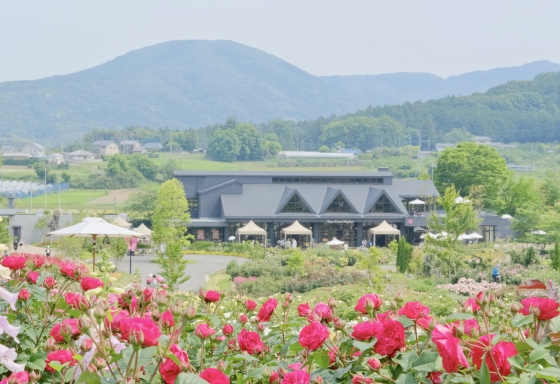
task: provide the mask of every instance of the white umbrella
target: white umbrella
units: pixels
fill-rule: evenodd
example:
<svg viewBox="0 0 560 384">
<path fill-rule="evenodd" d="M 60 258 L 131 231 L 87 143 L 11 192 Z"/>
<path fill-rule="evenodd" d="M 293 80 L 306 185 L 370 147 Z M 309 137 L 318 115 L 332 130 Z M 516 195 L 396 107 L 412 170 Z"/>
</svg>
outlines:
<svg viewBox="0 0 560 384">
<path fill-rule="evenodd" d="M 87 217 L 82 220 L 82 222 L 47 234 L 47 236 L 74 237 L 80 237 L 84 238 L 91 237 L 95 243 L 97 237 L 116 238 L 121 238 L 132 237 L 139 238 L 144 236 L 140 233 L 133 231 L 111 224 L 100 218 L 94 217 Z M 93 258 L 93 270 L 95 270 L 95 245 L 92 252 Z"/>
<path fill-rule="evenodd" d="M 471 239 L 481 239 L 485 236 L 483 236 L 477 233 L 473 233 L 469 235 Z"/>
<path fill-rule="evenodd" d="M 325 244 L 330 245 L 342 245 L 345 243 L 342 241 L 335 238 L 337 237 L 333 237 L 333 239 Z"/>
<path fill-rule="evenodd" d="M 508 214 L 505 214 L 501 216 L 501 219 L 513 219 L 513 218 L 512 216 Z"/>
<path fill-rule="evenodd" d="M 414 200 L 409 202 L 409 204 L 414 205 L 424 205 L 425 203 L 424 201 L 417 199 Z"/>
<path fill-rule="evenodd" d="M 425 232 L 428 230 L 422 227 L 414 227 L 414 232 Z"/>
<path fill-rule="evenodd" d="M 461 241 L 464 240 L 472 239 L 471 238 L 471 236 L 467 234 L 462 234 L 458 236 L 457 239 Z"/>
<path fill-rule="evenodd" d="M 230 241 L 233 241 L 237 238 L 235 236 L 231 236 L 227 239 Z"/>
<path fill-rule="evenodd" d="M 532 234 L 541 235 L 546 235 L 546 232 L 542 230 L 535 230 L 531 232 Z"/>
</svg>

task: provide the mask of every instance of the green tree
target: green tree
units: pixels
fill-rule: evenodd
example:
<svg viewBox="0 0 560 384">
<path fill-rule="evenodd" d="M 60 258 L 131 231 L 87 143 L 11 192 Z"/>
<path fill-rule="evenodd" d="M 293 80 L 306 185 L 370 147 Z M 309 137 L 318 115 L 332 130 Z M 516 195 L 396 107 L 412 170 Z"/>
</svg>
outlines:
<svg viewBox="0 0 560 384">
<path fill-rule="evenodd" d="M 129 163 L 126 156 L 121 154 L 116 154 L 108 157 L 108 160 L 106 172 L 108 176 L 114 176 L 120 173 L 128 172 L 129 167 Z"/>
<path fill-rule="evenodd" d="M 401 273 L 405 273 L 408 269 L 408 267 L 412 257 L 413 248 L 412 245 L 408 243 L 404 237 L 401 237 L 398 242 L 397 257 L 397 267 Z"/>
<path fill-rule="evenodd" d="M 9 223 L 7 217 L 0 217 L 0 244 L 9 245 L 10 241 L 9 229 L 8 228 Z"/>
<path fill-rule="evenodd" d="M 320 147 L 319 146 L 318 152 L 324 153 L 328 153 L 331 152 L 330 148 L 328 146 L 324 145 Z"/>
<path fill-rule="evenodd" d="M 155 181 L 157 176 L 158 171 L 158 167 L 155 162 L 145 156 L 139 154 L 135 154 L 129 157 L 129 161 L 130 165 L 136 168 L 146 179 L 150 180 Z"/>
<path fill-rule="evenodd" d="M 153 225 L 153 229 L 152 238 L 157 245 L 165 244 L 165 252 L 158 251 L 154 262 L 160 265 L 162 270 L 161 274 L 166 280 L 171 291 L 177 285 L 183 283 L 190 278 L 185 272 L 188 261 L 183 258 L 183 252 L 182 247 L 190 244 L 189 239 L 193 237 L 186 235 L 186 226 L 190 221 L 190 215 L 188 211 L 188 204 L 182 184 L 177 179 L 172 179 L 163 183 L 158 192 L 152 221 Z"/>
<path fill-rule="evenodd" d="M 551 256 L 551 267 L 556 271 L 560 270 L 560 247 L 558 239 L 556 239 L 555 242 L 554 249 Z"/>
<path fill-rule="evenodd" d="M 542 205 L 532 202 L 523 205 L 517 208 L 515 217 L 512 222 L 512 227 L 515 232 L 521 236 L 524 236 L 528 233 L 539 228 L 541 226 L 543 215 Z"/>
<path fill-rule="evenodd" d="M 236 125 L 236 127 L 229 133 L 236 136 L 240 144 L 240 149 L 238 157 L 237 155 L 237 160 L 245 161 L 254 160 L 262 160 L 266 153 L 263 147 L 263 143 L 260 134 L 254 125 L 250 123 L 241 123 Z"/>
<path fill-rule="evenodd" d="M 208 147 L 207 151 L 209 157 L 217 161 L 230 162 L 236 161 L 240 153 L 241 147 L 240 140 L 229 132 L 219 129 L 218 129 L 213 132 L 208 141 Z"/>
<path fill-rule="evenodd" d="M 474 143 L 467 142 L 458 144 L 456 148 L 446 148 L 439 157 L 437 162 L 437 166 L 434 171 L 434 182 L 437 188 L 441 193 L 449 187 L 453 185 L 459 193 L 464 195 L 469 193 L 471 187 L 480 185 L 484 186 L 485 194 L 485 206 L 498 209 L 500 205 L 499 196 L 501 186 L 508 179 L 509 171 L 505 161 L 494 148 L 487 145 L 478 145 Z"/>
<path fill-rule="evenodd" d="M 178 165 L 176 161 L 172 159 L 170 159 L 160 166 L 159 171 L 159 180 L 163 181 L 167 181 L 168 180 L 173 179 L 175 170 L 178 169 Z"/>
<path fill-rule="evenodd" d="M 141 187 L 140 191 L 132 193 L 125 203 L 124 209 L 132 218 L 151 221 L 154 211 L 159 189 L 158 185 L 152 184 L 147 184 Z"/>
<path fill-rule="evenodd" d="M 110 249 L 116 264 L 118 266 L 126 254 L 126 253 L 128 249 L 128 245 L 125 239 L 121 238 L 114 238 L 110 240 Z"/>
<path fill-rule="evenodd" d="M 376 247 L 370 247 L 369 252 L 361 257 L 357 264 L 357 268 L 361 270 L 365 270 L 366 272 L 369 285 L 372 292 L 383 292 L 383 272 L 379 266 L 379 262 L 383 256 L 381 251 Z"/>
<path fill-rule="evenodd" d="M 540 189 L 541 194 L 543 198 L 543 202 L 546 206 L 553 207 L 560 201 L 560 175 L 555 172 L 547 172 L 545 179 Z"/>
<path fill-rule="evenodd" d="M 64 181 L 64 182 L 69 183 L 71 179 L 71 175 L 70 174 L 66 172 L 62 172 L 61 176 Z"/>
<path fill-rule="evenodd" d="M 474 136 L 467 129 L 463 128 L 451 128 L 451 130 L 443 135 L 443 142 L 447 143 L 451 143 L 455 144 L 461 142 L 466 142 L 471 140 Z"/>
<path fill-rule="evenodd" d="M 498 212 L 500 214 L 508 214 L 515 216 L 519 207 L 527 205 L 536 205 L 540 203 L 540 196 L 534 184 L 534 179 L 523 177 L 516 178 L 515 174 L 511 172 L 510 176 L 501 191 L 501 200 Z"/>
</svg>

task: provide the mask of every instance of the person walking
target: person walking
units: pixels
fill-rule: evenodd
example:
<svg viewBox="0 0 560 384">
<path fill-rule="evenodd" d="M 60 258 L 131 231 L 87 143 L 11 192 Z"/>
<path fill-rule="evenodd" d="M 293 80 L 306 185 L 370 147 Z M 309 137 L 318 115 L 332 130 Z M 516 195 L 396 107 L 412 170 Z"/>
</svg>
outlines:
<svg viewBox="0 0 560 384">
<path fill-rule="evenodd" d="M 49 257 L 51 256 L 51 251 L 50 246 L 47 246 L 46 249 L 46 256 Z"/>
<path fill-rule="evenodd" d="M 494 282 L 499 282 L 500 279 L 499 270 L 500 265 L 498 263 L 494 268 L 492 272 L 492 277 Z"/>
<path fill-rule="evenodd" d="M 18 249 L 18 245 L 19 243 L 17 239 L 14 239 L 13 245 L 14 251 L 17 251 Z"/>
</svg>

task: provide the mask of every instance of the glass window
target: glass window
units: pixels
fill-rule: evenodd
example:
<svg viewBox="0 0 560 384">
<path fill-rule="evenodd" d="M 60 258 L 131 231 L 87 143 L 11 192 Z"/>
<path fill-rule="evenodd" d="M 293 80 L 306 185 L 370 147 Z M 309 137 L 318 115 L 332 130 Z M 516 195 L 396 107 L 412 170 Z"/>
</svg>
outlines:
<svg viewBox="0 0 560 384">
<path fill-rule="evenodd" d="M 382 195 L 370 210 L 370 213 L 396 213 L 397 211 L 395 207 L 394 206 L 385 195 Z"/>
<path fill-rule="evenodd" d="M 298 194 L 294 194 L 291 199 L 287 202 L 285 206 L 282 208 L 281 213 L 310 213 L 310 211 L 300 198 Z"/>
<path fill-rule="evenodd" d="M 326 210 L 327 213 L 354 213 L 354 211 L 350 205 L 343 197 L 340 193 L 337 196 L 329 206 Z"/>
<path fill-rule="evenodd" d="M 198 199 L 196 198 L 187 198 L 189 209 L 189 210 L 193 211 L 194 210 L 198 210 Z"/>
</svg>

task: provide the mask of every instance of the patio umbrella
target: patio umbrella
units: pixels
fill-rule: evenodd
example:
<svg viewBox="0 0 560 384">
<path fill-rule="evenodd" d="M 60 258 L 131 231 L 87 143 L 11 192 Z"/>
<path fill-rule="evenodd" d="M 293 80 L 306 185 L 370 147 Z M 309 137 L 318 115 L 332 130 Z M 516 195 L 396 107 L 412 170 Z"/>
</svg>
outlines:
<svg viewBox="0 0 560 384">
<path fill-rule="evenodd" d="M 137 232 L 111 224 L 100 218 L 94 217 L 88 217 L 83 219 L 80 223 L 49 233 L 45 236 L 74 237 L 88 238 L 91 237 L 95 242 L 98 237 L 113 238 L 142 237 L 143 235 Z M 93 269 L 95 272 L 95 245 L 92 250 L 93 260 Z"/>
<path fill-rule="evenodd" d="M 342 245 L 345 243 L 342 241 L 335 238 L 337 237 L 333 237 L 333 239 L 325 244 L 330 245 Z"/>
<path fill-rule="evenodd" d="M 531 232 L 532 234 L 541 235 L 546 235 L 546 232 L 542 230 L 535 230 Z"/>
<path fill-rule="evenodd" d="M 419 199 L 415 199 L 415 200 L 409 202 L 409 204 L 414 205 L 424 205 L 425 203 L 425 202 Z"/>
<path fill-rule="evenodd" d="M 513 218 L 512 216 L 508 214 L 505 214 L 501 216 L 501 219 L 513 219 Z"/>
<path fill-rule="evenodd" d="M 428 230 L 422 227 L 414 227 L 414 232 L 425 232 Z"/>
<path fill-rule="evenodd" d="M 229 236 L 228 240 L 231 241 L 233 241 L 237 238 L 234 236 Z"/>
<path fill-rule="evenodd" d="M 472 239 L 471 238 L 471 236 L 466 234 L 462 234 L 458 236 L 457 239 L 461 241 L 464 240 Z"/>
<path fill-rule="evenodd" d="M 473 233 L 469 235 L 471 239 L 481 239 L 485 236 L 483 236 L 477 233 Z"/>
</svg>

